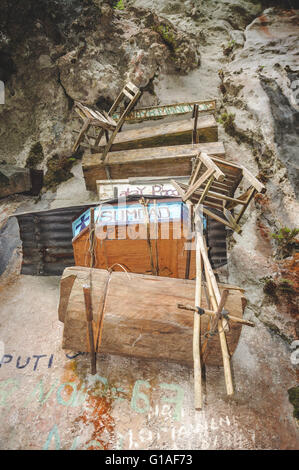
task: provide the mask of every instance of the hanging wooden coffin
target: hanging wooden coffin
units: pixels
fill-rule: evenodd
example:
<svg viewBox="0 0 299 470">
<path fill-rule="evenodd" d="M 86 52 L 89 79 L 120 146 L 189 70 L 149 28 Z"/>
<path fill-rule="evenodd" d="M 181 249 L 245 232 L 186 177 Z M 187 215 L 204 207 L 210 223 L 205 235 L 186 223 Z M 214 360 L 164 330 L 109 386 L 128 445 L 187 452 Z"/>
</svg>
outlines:
<svg viewBox="0 0 299 470">
<path fill-rule="evenodd" d="M 143 203 L 139 201 L 131 201 L 124 204 L 103 204 L 97 207 L 94 212 L 95 227 L 93 248 L 94 258 L 94 267 L 98 268 L 107 269 L 116 264 L 122 266 L 116 266 L 116 270 L 122 270 L 123 268 L 129 272 L 160 275 L 170 277 L 185 278 L 187 271 L 191 279 L 195 274 L 195 258 L 194 249 L 190 251 L 191 256 L 187 255 L 190 243 L 188 239 L 189 233 L 188 207 L 178 199 L 172 199 L 145 199 Z M 90 208 L 73 222 L 73 245 L 75 265 L 89 267 L 91 263 L 90 248 L 91 250 L 89 225 L 90 223 Z"/>
<path fill-rule="evenodd" d="M 87 352 L 89 351 L 83 290 L 83 286 L 88 285 L 92 276 L 92 301 L 94 338 L 97 352 L 158 360 L 168 360 L 192 366 L 193 312 L 178 308 L 178 304 L 194 304 L 195 281 L 119 272 L 109 272 L 102 270 L 77 267 L 65 268 L 60 286 L 59 320 L 64 323 L 63 342 L 62 347 L 69 350 Z M 208 342 L 205 335 L 209 329 L 209 314 L 202 315 L 201 344 L 206 344 L 206 363 L 210 365 L 222 365 L 222 356 L 218 335 L 210 336 Z M 226 308 L 232 316 L 242 319 L 246 301 L 241 288 L 219 284 L 220 291 L 229 288 L 229 295 L 226 304 Z M 233 354 L 238 343 L 242 325 L 236 322 L 230 322 L 230 328 L 226 335 L 229 354 Z M 201 308 L 208 308 L 204 295 Z"/>
</svg>

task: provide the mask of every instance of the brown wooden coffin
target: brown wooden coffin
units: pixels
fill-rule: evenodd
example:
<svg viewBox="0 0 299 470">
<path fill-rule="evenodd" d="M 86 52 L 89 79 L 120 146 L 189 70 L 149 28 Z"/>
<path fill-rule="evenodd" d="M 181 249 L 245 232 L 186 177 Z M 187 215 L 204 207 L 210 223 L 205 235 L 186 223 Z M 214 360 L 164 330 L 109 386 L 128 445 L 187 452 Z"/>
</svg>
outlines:
<svg viewBox="0 0 299 470">
<path fill-rule="evenodd" d="M 189 270 L 188 278 L 195 277 L 195 249 L 190 251 L 190 262 L 187 257 L 188 249 L 187 243 L 188 231 L 188 212 L 186 207 L 180 200 L 172 199 L 150 201 L 147 211 L 147 216 L 153 217 L 154 213 L 161 214 L 161 221 L 151 222 L 147 227 L 144 206 L 138 201 L 129 202 L 124 210 L 116 204 L 102 204 L 103 221 L 113 219 L 115 211 L 126 211 L 134 222 L 120 225 L 113 221 L 107 223 L 107 225 L 97 224 L 98 212 L 95 212 L 95 219 L 94 268 L 108 269 L 115 264 L 115 270 L 121 271 L 124 267 L 128 272 L 140 273 L 179 278 L 186 278 L 186 269 Z M 74 259 L 76 265 L 89 267 L 91 262 L 89 236 L 89 225 L 73 238 Z M 84 214 L 77 220 L 80 225 L 80 220 L 85 218 Z M 90 213 L 89 209 L 86 213 L 87 220 Z M 169 207 L 173 207 L 170 214 Z M 76 220 L 73 225 L 77 226 Z"/>
<path fill-rule="evenodd" d="M 193 326 L 193 312 L 179 309 L 177 303 L 194 305 L 195 281 L 120 272 L 109 272 L 102 270 L 79 267 L 65 268 L 61 281 L 60 289 L 59 320 L 64 322 L 63 348 L 75 351 L 89 352 L 83 286 L 90 285 L 90 276 L 92 276 L 92 292 L 93 326 L 95 341 L 101 335 L 101 341 L 98 352 L 156 360 L 166 360 L 193 366 L 192 348 Z M 229 287 L 229 295 L 225 306 L 231 315 L 241 318 L 246 303 L 241 289 Z M 214 335 L 208 343 L 207 364 L 222 365 L 222 358 L 218 335 Z M 236 349 L 241 331 L 241 324 L 229 321 L 229 330 L 226 335 L 229 352 L 231 356 Z M 201 344 L 205 342 L 204 334 L 208 330 L 209 315 L 202 315 Z M 103 333 L 99 336 L 99 325 L 103 309 Z M 202 307 L 207 308 L 205 296 L 203 296 Z M 220 284 L 220 291 L 228 287 Z"/>
<path fill-rule="evenodd" d="M 194 127 L 194 119 L 190 118 L 188 119 L 165 123 L 160 123 L 150 126 L 144 126 L 129 130 L 125 130 L 117 134 L 110 150 L 111 152 L 141 148 L 156 147 L 168 145 L 174 145 L 187 144 L 192 142 L 192 134 Z M 205 115 L 199 117 L 197 123 L 197 142 L 216 142 L 218 139 L 218 127 L 214 115 Z M 94 148 L 102 153 L 106 144 L 106 138 L 103 136 L 98 147 Z M 88 138 L 93 139 L 92 134 Z M 86 144 L 89 148 L 93 147 Z"/>
<path fill-rule="evenodd" d="M 108 153 L 107 158 L 107 164 L 109 168 L 111 179 L 120 179 L 132 177 L 159 176 L 190 176 L 192 168 L 191 158 L 199 152 L 202 152 L 219 157 L 225 157 L 225 150 L 222 142 L 209 142 L 211 143 L 167 146 L 154 148 L 137 149 L 126 151 L 116 151 Z M 82 165 L 87 190 L 96 191 L 96 180 L 100 180 L 107 179 L 106 172 L 99 153 L 84 155 Z"/>
</svg>

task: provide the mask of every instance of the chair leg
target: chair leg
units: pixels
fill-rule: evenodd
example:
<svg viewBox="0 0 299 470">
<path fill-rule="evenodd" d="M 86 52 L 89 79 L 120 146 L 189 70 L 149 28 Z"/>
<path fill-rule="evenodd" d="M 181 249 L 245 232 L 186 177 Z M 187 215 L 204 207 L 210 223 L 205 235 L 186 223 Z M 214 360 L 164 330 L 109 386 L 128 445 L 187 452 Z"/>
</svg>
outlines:
<svg viewBox="0 0 299 470">
<path fill-rule="evenodd" d="M 125 120 L 126 115 L 128 114 L 137 101 L 141 94 L 141 91 L 138 91 L 138 92 L 134 97 L 125 110 L 119 120 L 115 129 L 110 137 L 109 141 L 106 145 L 104 150 L 101 156 L 101 161 L 105 161 L 107 155 L 111 147 L 116 136 L 123 124 Z"/>
<path fill-rule="evenodd" d="M 78 137 L 72 149 L 72 153 L 76 152 L 81 142 L 84 138 L 85 133 L 88 132 L 88 128 L 89 130 L 91 120 L 90 119 L 86 119 L 82 127 Z"/>
</svg>

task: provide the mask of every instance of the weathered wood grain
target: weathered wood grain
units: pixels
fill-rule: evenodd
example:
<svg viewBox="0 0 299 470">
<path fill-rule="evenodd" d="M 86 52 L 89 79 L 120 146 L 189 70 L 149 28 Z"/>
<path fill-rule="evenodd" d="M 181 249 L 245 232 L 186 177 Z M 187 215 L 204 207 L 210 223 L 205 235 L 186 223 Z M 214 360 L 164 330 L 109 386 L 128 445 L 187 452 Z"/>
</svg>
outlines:
<svg viewBox="0 0 299 470">
<path fill-rule="evenodd" d="M 192 366 L 193 362 L 192 348 L 193 326 L 193 313 L 179 308 L 177 304 L 194 304 L 195 282 L 187 280 L 127 273 L 123 272 L 112 272 L 108 286 L 105 304 L 101 345 L 98 351 L 105 353 L 156 360 L 167 360 Z M 86 331 L 86 322 L 83 290 L 83 286 L 89 278 L 90 268 L 72 267 L 65 270 L 61 280 L 60 301 L 60 314 L 64 321 L 63 348 L 76 351 L 88 351 L 88 341 Z M 92 296 L 93 301 L 94 323 L 98 322 L 101 309 L 108 272 L 104 270 L 93 269 Z M 231 315 L 241 318 L 243 313 L 243 293 L 235 287 L 230 292 L 225 306 Z M 208 343 L 209 352 L 206 363 L 213 365 L 222 365 L 222 359 L 219 340 L 216 335 Z M 231 321 L 230 330 L 226 335 L 230 356 L 235 351 L 241 331 L 241 325 Z M 64 288 L 68 276 L 78 275 L 68 295 Z M 209 315 L 202 315 L 201 336 L 207 331 Z M 205 296 L 203 296 L 202 307 L 207 308 Z M 220 283 L 220 292 L 224 288 Z"/>
<path fill-rule="evenodd" d="M 126 226 L 107 226 L 101 234 L 96 229 L 95 238 L 95 268 L 107 269 L 117 263 L 123 266 L 130 272 L 145 274 L 150 274 L 152 271 L 150 250 L 148 245 L 146 224 L 130 224 Z M 157 232 L 158 240 L 150 239 L 153 260 L 158 260 L 158 272 L 160 276 L 180 278 L 184 278 L 187 255 L 188 251 L 185 248 L 186 239 L 183 234 L 187 232 L 187 225 L 178 221 L 172 221 L 168 223 L 150 223 L 149 230 L 152 238 Z M 90 266 L 89 240 L 89 231 L 85 230 L 77 237 L 73 241 L 74 258 L 76 266 Z M 195 275 L 195 255 L 194 250 L 191 250 L 189 277 L 191 280 Z M 123 269 L 119 266 L 115 266 L 115 270 L 120 271 Z"/>
<path fill-rule="evenodd" d="M 110 150 L 113 152 L 117 151 L 170 145 L 187 144 L 192 142 L 192 133 L 194 126 L 194 122 L 192 118 L 168 123 L 161 123 L 151 126 L 145 126 L 140 128 L 129 130 L 124 130 L 116 135 Z M 218 129 L 216 121 L 213 115 L 207 115 L 198 117 L 197 128 L 197 137 L 199 143 L 210 142 L 216 142 L 218 139 Z M 106 143 L 103 136 L 97 147 L 98 152 L 103 152 Z"/>
<path fill-rule="evenodd" d="M 192 165 L 191 160 L 197 153 L 202 151 L 210 155 L 221 157 L 225 157 L 225 150 L 222 142 L 210 142 L 212 143 L 168 146 L 163 147 L 140 149 L 136 149 L 128 151 L 110 152 L 107 156 L 107 164 L 109 167 L 111 179 L 120 179 L 133 177 L 156 176 L 189 176 L 191 173 Z M 88 154 L 83 157 L 82 166 L 87 190 L 96 191 L 96 180 L 102 180 L 107 179 L 104 165 L 100 160 L 100 154 Z"/>
</svg>

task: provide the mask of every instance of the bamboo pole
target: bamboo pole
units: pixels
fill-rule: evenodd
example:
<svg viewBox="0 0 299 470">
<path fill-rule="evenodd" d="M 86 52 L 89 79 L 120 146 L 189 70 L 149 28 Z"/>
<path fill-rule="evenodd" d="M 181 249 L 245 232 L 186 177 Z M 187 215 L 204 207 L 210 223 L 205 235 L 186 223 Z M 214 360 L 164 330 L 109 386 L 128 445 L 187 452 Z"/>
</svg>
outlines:
<svg viewBox="0 0 299 470">
<path fill-rule="evenodd" d="M 193 350 L 194 372 L 194 395 L 195 409 L 199 411 L 202 407 L 202 372 L 201 368 L 200 347 L 200 343 L 201 321 L 200 315 L 196 312 L 194 312 L 193 342 Z M 195 301 L 195 306 L 200 307 L 201 303 L 202 275 L 202 270 L 201 253 L 200 248 L 197 236 L 196 243 L 196 278 Z"/>
<path fill-rule="evenodd" d="M 207 282 L 208 290 L 213 310 L 217 312 L 222 303 L 222 297 L 219 290 L 216 279 L 211 266 L 208 258 L 207 249 L 205 241 L 202 236 L 199 229 L 198 223 L 196 223 L 196 238 L 198 242 L 204 264 L 206 280 Z M 220 318 L 217 323 L 223 361 L 224 372 L 227 394 L 231 396 L 234 392 L 231 372 L 229 351 L 228 351 L 224 327 L 227 323 L 224 318 Z M 222 306 L 221 309 L 222 312 Z"/>
<path fill-rule="evenodd" d="M 226 338 L 224 329 L 222 323 L 222 319 L 219 319 L 217 324 L 222 355 L 223 360 L 224 372 L 226 387 L 227 395 L 232 395 L 234 392 L 231 371 L 230 362 L 230 358 L 227 346 Z M 205 270 L 208 287 L 208 290 L 210 294 L 211 301 L 213 309 L 218 312 L 218 307 L 221 303 L 221 298 L 218 304 L 216 300 L 208 270 L 205 265 Z"/>
</svg>

